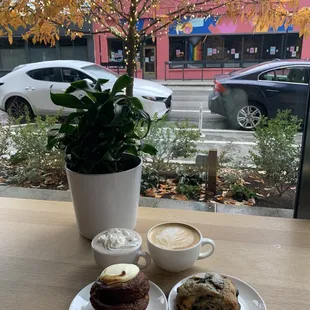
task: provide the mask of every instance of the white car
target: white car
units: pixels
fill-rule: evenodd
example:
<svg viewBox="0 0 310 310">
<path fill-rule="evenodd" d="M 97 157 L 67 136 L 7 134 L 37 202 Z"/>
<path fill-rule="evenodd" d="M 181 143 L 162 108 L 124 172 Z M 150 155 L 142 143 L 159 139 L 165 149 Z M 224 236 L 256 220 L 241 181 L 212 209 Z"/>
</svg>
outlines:
<svg viewBox="0 0 310 310">
<path fill-rule="evenodd" d="M 0 109 L 9 113 L 15 117 L 23 115 L 27 110 L 30 116 L 39 115 L 56 115 L 60 108 L 53 103 L 50 98 L 50 87 L 53 85 L 52 89 L 54 93 L 59 93 L 64 92 L 71 82 L 85 79 L 95 82 L 98 78 L 109 79 L 108 83 L 103 85 L 104 89 L 111 88 L 118 77 L 118 75 L 112 71 L 90 62 L 70 60 L 58 60 L 54 61 L 47 61 L 22 65 L 18 66 L 11 72 L 0 79 Z M 159 118 L 166 114 L 170 111 L 172 91 L 168 88 L 158 83 L 140 79 L 134 79 L 134 95 L 140 99 L 145 109 L 152 118 L 156 113 Z M 63 111 L 64 116 L 68 114 L 73 110 L 68 108 Z"/>
</svg>

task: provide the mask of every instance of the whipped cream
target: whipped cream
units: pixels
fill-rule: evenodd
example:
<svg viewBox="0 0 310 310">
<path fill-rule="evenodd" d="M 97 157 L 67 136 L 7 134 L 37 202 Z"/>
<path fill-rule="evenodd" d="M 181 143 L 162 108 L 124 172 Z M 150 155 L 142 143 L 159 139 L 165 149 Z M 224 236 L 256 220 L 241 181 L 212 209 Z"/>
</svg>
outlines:
<svg viewBox="0 0 310 310">
<path fill-rule="evenodd" d="M 133 248 L 135 248 L 139 246 L 141 242 L 140 239 L 137 234 L 133 231 L 128 229 L 124 229 L 115 228 L 104 231 L 101 235 L 100 235 L 97 241 L 104 249 L 109 251 L 122 250 L 129 250 Z"/>
<path fill-rule="evenodd" d="M 99 280 L 104 283 L 110 285 L 118 283 L 122 283 L 127 282 L 135 278 L 138 274 L 140 270 L 138 269 L 140 268 L 135 265 L 131 264 L 116 264 L 110 266 L 103 270 L 103 271 L 99 277 Z"/>
</svg>

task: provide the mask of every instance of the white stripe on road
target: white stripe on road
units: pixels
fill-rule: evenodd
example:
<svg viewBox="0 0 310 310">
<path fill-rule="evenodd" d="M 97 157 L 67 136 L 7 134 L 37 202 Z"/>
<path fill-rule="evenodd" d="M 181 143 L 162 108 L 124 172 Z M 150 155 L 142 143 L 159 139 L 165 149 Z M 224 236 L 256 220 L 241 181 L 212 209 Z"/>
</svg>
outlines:
<svg viewBox="0 0 310 310">
<path fill-rule="evenodd" d="M 199 144 L 224 144 L 241 145 L 256 145 L 256 143 L 254 142 L 238 141 L 231 141 L 215 140 L 205 140 L 197 142 Z"/>
<path fill-rule="evenodd" d="M 179 109 L 181 110 L 172 109 L 171 112 L 187 113 L 199 113 L 199 110 L 183 110 Z M 203 113 L 211 113 L 211 111 L 209 110 L 204 110 Z"/>
</svg>

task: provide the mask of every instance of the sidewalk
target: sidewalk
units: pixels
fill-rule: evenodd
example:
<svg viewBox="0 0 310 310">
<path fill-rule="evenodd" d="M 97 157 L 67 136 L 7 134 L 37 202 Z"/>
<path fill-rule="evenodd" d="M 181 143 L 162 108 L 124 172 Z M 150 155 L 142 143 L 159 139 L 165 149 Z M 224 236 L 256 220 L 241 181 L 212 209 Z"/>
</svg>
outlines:
<svg viewBox="0 0 310 310">
<path fill-rule="evenodd" d="M 146 207 L 157 208 L 177 209 L 201 211 L 206 212 L 211 212 L 235 214 L 242 214 L 260 216 L 278 217 L 293 218 L 293 210 L 257 207 L 239 206 L 234 206 L 217 203 L 208 203 L 192 201 L 179 201 L 168 199 L 158 199 L 156 198 L 140 197 L 140 206 Z M 71 201 L 70 191 L 62 191 L 43 189 L 34 189 L 0 185 L 0 197 L 6 197 L 26 199 L 51 200 L 52 201 Z"/>
<path fill-rule="evenodd" d="M 157 82 L 165 86 L 192 86 L 192 87 L 196 86 L 200 87 L 204 86 L 209 87 L 214 85 L 213 80 L 202 80 L 204 81 L 198 80 L 165 80 L 154 80 Z"/>
</svg>

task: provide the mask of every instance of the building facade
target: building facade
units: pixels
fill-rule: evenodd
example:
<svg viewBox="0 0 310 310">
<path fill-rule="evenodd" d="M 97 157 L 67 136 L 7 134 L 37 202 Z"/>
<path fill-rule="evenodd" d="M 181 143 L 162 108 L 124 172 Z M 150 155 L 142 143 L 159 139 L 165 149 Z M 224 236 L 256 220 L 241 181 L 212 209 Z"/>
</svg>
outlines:
<svg viewBox="0 0 310 310">
<path fill-rule="evenodd" d="M 310 38 L 299 37 L 298 29 L 292 26 L 275 29 L 270 28 L 267 32 L 253 33 L 253 25 L 249 22 L 240 22 L 236 24 L 227 18 L 223 18 L 219 23 L 216 18 L 192 18 L 186 17 L 170 26 L 167 33 L 158 34 L 154 42 L 150 40 L 143 43 L 138 56 L 137 76 L 142 78 L 159 79 L 210 79 L 216 74 L 228 72 L 237 68 L 244 67 L 261 62 L 279 58 L 294 59 L 310 59 Z M 124 61 L 124 46 L 122 41 L 110 35 L 99 34 L 94 37 L 95 47 L 95 57 L 96 63 L 101 64 L 119 72 L 125 72 L 124 68 L 115 63 Z M 138 28 L 146 26 L 150 19 L 146 18 L 139 20 Z"/>
<path fill-rule="evenodd" d="M 15 67 L 21 64 L 33 62 L 62 59 L 65 60 L 69 59 L 94 61 L 94 43 L 92 35 L 86 35 L 81 38 L 77 38 L 72 41 L 70 37 L 66 36 L 64 31 L 60 31 L 60 40 L 56 42 L 56 46 L 52 46 L 38 43 L 33 44 L 31 40 L 26 41 L 22 39 L 23 30 L 20 29 L 14 33 L 14 37 L 12 45 L 8 42 L 8 37 L 0 37 L 0 76 L 10 71 Z M 91 31 L 89 23 L 82 29 L 85 31 Z"/>
</svg>

